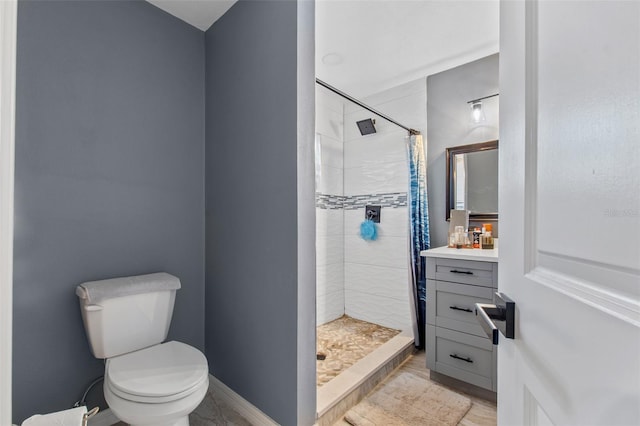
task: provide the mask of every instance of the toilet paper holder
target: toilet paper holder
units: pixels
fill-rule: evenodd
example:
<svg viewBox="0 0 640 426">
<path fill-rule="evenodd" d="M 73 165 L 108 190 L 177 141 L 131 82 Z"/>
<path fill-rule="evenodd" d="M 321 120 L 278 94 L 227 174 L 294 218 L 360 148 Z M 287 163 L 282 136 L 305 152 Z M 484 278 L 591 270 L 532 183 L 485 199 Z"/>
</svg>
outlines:
<svg viewBox="0 0 640 426">
<path fill-rule="evenodd" d="M 82 426 L 87 426 L 88 424 L 88 420 L 93 417 L 98 413 L 99 409 L 99 407 L 95 407 L 88 412 L 84 414 L 83 413 Z"/>
</svg>

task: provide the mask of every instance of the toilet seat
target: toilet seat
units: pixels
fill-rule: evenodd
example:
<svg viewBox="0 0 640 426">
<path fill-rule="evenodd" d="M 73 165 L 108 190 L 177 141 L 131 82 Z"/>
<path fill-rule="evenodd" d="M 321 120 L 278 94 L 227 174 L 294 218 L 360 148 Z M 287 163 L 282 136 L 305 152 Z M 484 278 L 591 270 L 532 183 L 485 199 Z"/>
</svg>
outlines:
<svg viewBox="0 0 640 426">
<path fill-rule="evenodd" d="M 172 341 L 108 359 L 105 371 L 105 383 L 114 394 L 129 401 L 148 403 L 164 403 L 184 398 L 198 389 L 208 380 L 208 365 L 205 357 L 199 350 L 180 342 Z"/>
</svg>

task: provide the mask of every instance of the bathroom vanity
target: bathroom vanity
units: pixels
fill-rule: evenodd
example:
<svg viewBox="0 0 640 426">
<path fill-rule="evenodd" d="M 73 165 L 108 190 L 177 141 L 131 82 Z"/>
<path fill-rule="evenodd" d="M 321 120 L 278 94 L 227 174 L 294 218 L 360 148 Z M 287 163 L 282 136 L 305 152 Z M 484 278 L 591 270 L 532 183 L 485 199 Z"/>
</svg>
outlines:
<svg viewBox="0 0 640 426">
<path fill-rule="evenodd" d="M 494 303 L 494 294 L 497 290 L 498 262 L 497 240 L 495 248 L 490 250 L 474 249 L 459 249 L 443 247 L 422 251 L 421 255 L 426 257 L 427 285 L 426 328 L 426 360 L 432 379 L 457 387 L 464 387 L 465 391 L 477 394 L 494 400 L 497 387 L 497 349 L 487 335 L 476 319 L 475 303 Z"/>
</svg>

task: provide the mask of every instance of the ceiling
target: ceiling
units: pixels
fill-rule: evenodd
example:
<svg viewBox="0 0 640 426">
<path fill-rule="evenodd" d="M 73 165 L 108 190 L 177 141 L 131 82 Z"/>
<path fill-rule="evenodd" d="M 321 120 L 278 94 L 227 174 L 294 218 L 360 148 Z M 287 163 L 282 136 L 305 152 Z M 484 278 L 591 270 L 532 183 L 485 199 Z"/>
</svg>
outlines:
<svg viewBox="0 0 640 426">
<path fill-rule="evenodd" d="M 316 0 L 316 77 L 356 97 L 362 97 L 499 52 L 499 0 Z M 236 0 L 147 0 L 154 5 L 204 31 L 234 4 Z"/>
<path fill-rule="evenodd" d="M 150 3 L 170 14 L 175 16 L 201 30 L 205 31 L 229 9 L 237 0 L 146 0 Z"/>
<path fill-rule="evenodd" d="M 352 0 L 348 1 L 316 0 L 316 77 L 356 97 L 362 97 L 496 53 L 499 47 L 499 0 L 453 0 L 443 1 L 421 0 Z"/>
</svg>

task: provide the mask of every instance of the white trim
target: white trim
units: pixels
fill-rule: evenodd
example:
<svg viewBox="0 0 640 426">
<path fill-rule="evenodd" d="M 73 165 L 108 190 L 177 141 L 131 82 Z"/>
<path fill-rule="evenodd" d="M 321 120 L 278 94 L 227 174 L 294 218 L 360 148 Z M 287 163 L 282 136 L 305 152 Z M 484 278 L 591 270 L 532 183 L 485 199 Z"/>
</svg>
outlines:
<svg viewBox="0 0 640 426">
<path fill-rule="evenodd" d="M 214 394 L 252 424 L 267 426 L 278 426 L 278 423 L 273 420 L 218 379 L 209 374 L 209 391 Z M 89 421 L 90 426 L 112 426 L 120 421 L 109 408 L 102 410 Z"/>
<path fill-rule="evenodd" d="M 113 412 L 109 408 L 100 411 L 88 421 L 89 426 L 111 426 L 121 421 L 113 414 Z"/>
<path fill-rule="evenodd" d="M 542 267 L 537 267 L 526 275 L 528 279 L 552 289 L 619 319 L 640 328 L 640 302 L 636 299 L 615 292 L 584 280 L 579 279 L 574 276 L 564 274 L 560 271 Z"/>
<path fill-rule="evenodd" d="M 537 1 L 527 1 L 525 5 L 525 130 L 525 158 L 524 185 L 525 189 L 524 196 L 524 235 L 525 247 L 524 260 L 525 274 L 533 270 L 538 265 L 537 250 L 537 231 L 538 227 L 537 212 L 538 135 L 537 133 L 538 125 L 538 6 Z"/>
<path fill-rule="evenodd" d="M 297 5 L 297 32 L 296 36 L 297 48 L 297 79 L 296 83 L 297 145 L 297 313 L 296 331 L 297 335 L 296 354 L 296 401 L 291 401 L 291 405 L 295 407 L 297 424 L 309 424 L 315 421 L 316 411 L 316 273 L 316 238 L 315 161 L 314 157 L 315 145 L 315 57 L 314 49 L 315 21 L 315 2 L 301 1 Z"/>
<path fill-rule="evenodd" d="M 11 424 L 11 416 L 12 402 L 11 396 L 12 386 L 12 324 L 13 240 L 13 204 L 15 129 L 15 86 L 17 23 L 17 0 L 6 0 L 0 2 L 0 207 L 0 353 L 0 424 L 5 425 Z"/>
<path fill-rule="evenodd" d="M 210 391 L 222 400 L 243 417 L 248 420 L 251 424 L 267 426 L 276 426 L 279 424 L 276 422 L 238 394 L 214 376 L 210 375 L 209 376 L 210 381 L 209 386 Z"/>
</svg>

